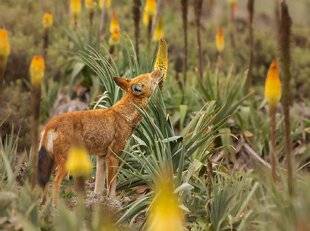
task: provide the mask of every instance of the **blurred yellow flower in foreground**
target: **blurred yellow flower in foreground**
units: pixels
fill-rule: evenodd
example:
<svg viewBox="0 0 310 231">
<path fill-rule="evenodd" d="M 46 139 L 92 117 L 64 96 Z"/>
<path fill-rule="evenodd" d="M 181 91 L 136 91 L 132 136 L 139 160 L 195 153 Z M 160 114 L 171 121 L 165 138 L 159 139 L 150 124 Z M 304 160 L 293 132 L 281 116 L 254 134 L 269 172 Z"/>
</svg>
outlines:
<svg viewBox="0 0 310 231">
<path fill-rule="evenodd" d="M 30 66 L 29 72 L 30 74 L 31 80 L 31 84 L 36 87 L 39 87 L 41 84 L 44 76 L 45 70 L 45 62 L 43 56 L 39 55 L 35 55 L 37 56 L 33 56 Z"/>
<path fill-rule="evenodd" d="M 111 5 L 112 0 L 99 0 L 99 5 L 100 9 L 103 9 L 103 7 L 108 9 L 112 6 Z"/>
<path fill-rule="evenodd" d="M 219 53 L 220 51 L 220 53 L 224 50 L 225 44 L 224 35 L 224 31 L 222 27 L 221 27 L 219 28 L 218 28 L 215 38 L 216 43 L 216 47 Z"/>
<path fill-rule="evenodd" d="M 182 209 L 179 206 L 178 198 L 174 191 L 174 187 L 172 174 L 167 171 L 161 175 L 155 184 L 155 194 L 152 202 L 150 206 L 149 215 L 147 221 L 147 231 L 161 231 L 165 230 L 178 231 L 184 231 L 184 217 Z"/>
<path fill-rule="evenodd" d="M 76 16 L 80 14 L 81 10 L 81 0 L 70 0 L 70 8 L 71 14 Z"/>
<path fill-rule="evenodd" d="M 154 66 L 154 70 L 160 70 L 164 72 L 164 79 L 165 81 L 168 69 L 168 47 L 167 42 L 163 39 L 162 38 L 159 42 L 159 45 L 156 57 Z"/>
<path fill-rule="evenodd" d="M 0 56 L 5 57 L 5 58 L 9 56 L 10 54 L 11 49 L 9 41 L 9 38 L 7 30 L 3 29 L 0 28 Z"/>
<path fill-rule="evenodd" d="M 276 106 L 279 101 L 280 101 L 281 95 L 281 87 L 280 74 L 278 62 L 274 59 L 271 64 L 268 71 L 267 76 L 265 83 L 265 98 L 269 105 L 274 106 Z"/>
<path fill-rule="evenodd" d="M 114 11 L 112 14 L 110 25 L 110 28 L 109 28 L 111 35 L 110 34 L 110 39 L 109 41 L 110 45 L 115 45 L 119 43 L 120 39 L 120 33 L 121 33 L 120 29 L 120 25 L 118 17 Z"/>
<path fill-rule="evenodd" d="M 66 168 L 69 174 L 75 177 L 86 177 L 90 175 L 92 171 L 92 165 L 88 152 L 85 148 L 76 146 L 72 146 L 74 147 L 71 147 L 68 153 L 68 156 L 66 164 Z"/>
<path fill-rule="evenodd" d="M 42 18 L 42 24 L 45 29 L 50 28 L 53 24 L 53 17 L 52 13 L 48 12 L 45 12 Z"/>
<path fill-rule="evenodd" d="M 94 10 L 95 6 L 95 4 L 94 0 L 85 0 L 85 7 L 89 10 Z"/>
<path fill-rule="evenodd" d="M 153 40 L 157 42 L 158 41 L 164 37 L 164 25 L 162 17 L 159 17 L 158 21 L 154 30 L 153 39 Z"/>
</svg>

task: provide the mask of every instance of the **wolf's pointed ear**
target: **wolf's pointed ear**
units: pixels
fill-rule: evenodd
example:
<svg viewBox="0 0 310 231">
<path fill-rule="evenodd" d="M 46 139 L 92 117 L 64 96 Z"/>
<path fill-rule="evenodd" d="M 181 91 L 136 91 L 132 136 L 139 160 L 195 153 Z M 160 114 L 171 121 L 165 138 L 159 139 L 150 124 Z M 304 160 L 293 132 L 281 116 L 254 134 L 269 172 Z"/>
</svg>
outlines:
<svg viewBox="0 0 310 231">
<path fill-rule="evenodd" d="M 158 70 L 153 70 L 155 71 L 151 72 L 151 76 L 154 78 L 162 78 L 164 73 L 162 72 L 164 71 Z"/>
<path fill-rule="evenodd" d="M 113 79 L 118 86 L 122 89 L 126 91 L 127 91 L 130 81 L 129 79 L 118 77 L 114 77 Z"/>
</svg>

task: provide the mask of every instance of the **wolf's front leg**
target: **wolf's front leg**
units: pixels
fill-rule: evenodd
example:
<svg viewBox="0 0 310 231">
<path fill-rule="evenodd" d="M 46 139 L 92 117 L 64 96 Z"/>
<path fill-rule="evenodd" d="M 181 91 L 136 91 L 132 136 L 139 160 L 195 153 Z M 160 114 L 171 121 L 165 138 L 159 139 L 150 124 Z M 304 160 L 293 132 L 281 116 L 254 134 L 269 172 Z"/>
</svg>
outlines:
<svg viewBox="0 0 310 231">
<path fill-rule="evenodd" d="M 105 175 L 106 177 L 105 170 L 106 172 L 105 164 L 106 166 L 105 160 L 105 156 L 99 156 L 99 155 L 97 156 L 96 171 L 95 187 L 94 192 L 97 194 L 102 194 L 104 190 L 105 186 Z"/>
<path fill-rule="evenodd" d="M 117 181 L 116 183 L 119 165 L 119 160 L 117 156 L 113 153 L 111 153 L 111 154 L 107 156 L 108 174 L 108 178 L 107 176 L 108 182 L 107 181 L 108 191 L 108 195 L 111 197 L 115 197 L 116 195 L 116 189 Z"/>
</svg>

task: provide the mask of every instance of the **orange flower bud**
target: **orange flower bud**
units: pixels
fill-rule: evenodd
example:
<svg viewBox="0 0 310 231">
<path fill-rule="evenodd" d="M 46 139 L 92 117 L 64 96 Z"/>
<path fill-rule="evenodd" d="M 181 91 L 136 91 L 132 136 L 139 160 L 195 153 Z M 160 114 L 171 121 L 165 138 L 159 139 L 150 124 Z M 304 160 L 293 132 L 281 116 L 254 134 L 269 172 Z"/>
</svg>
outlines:
<svg viewBox="0 0 310 231">
<path fill-rule="evenodd" d="M 278 62 L 274 59 L 271 64 L 268 71 L 267 77 L 265 83 L 265 98 L 269 105 L 274 106 L 280 101 L 281 95 L 281 82 L 279 77 L 280 75 L 279 67 Z"/>
<path fill-rule="evenodd" d="M 225 44 L 224 35 L 224 31 L 222 27 L 218 28 L 215 38 L 216 46 L 216 47 L 218 51 L 218 52 L 222 52 L 224 50 Z"/>
<path fill-rule="evenodd" d="M 45 12 L 42 18 L 42 24 L 45 29 L 50 28 L 53 24 L 53 17 L 52 13 L 48 12 Z"/>
<path fill-rule="evenodd" d="M 110 29 L 111 36 L 110 34 L 110 39 L 109 41 L 110 45 L 115 45 L 119 43 L 120 39 L 120 33 L 121 33 L 120 29 L 120 25 L 118 17 L 114 11 L 112 14 L 110 26 L 109 31 Z"/>
<path fill-rule="evenodd" d="M 44 76 L 45 70 L 45 62 L 43 56 L 39 55 L 35 56 L 33 56 L 30 66 L 29 72 L 30 74 L 31 80 L 31 84 L 36 87 L 39 87 L 41 84 Z"/>
<path fill-rule="evenodd" d="M 162 17 L 159 17 L 158 21 L 154 30 L 153 39 L 153 40 L 157 42 L 158 41 L 164 37 L 164 25 Z"/>
<path fill-rule="evenodd" d="M 3 29 L 0 29 L 0 56 L 5 57 L 5 58 L 9 56 L 11 49 L 9 41 L 9 38 L 7 30 Z"/>
<path fill-rule="evenodd" d="M 81 0 L 70 0 L 70 8 L 71 14 L 76 16 L 80 14 L 81 10 Z"/>
</svg>

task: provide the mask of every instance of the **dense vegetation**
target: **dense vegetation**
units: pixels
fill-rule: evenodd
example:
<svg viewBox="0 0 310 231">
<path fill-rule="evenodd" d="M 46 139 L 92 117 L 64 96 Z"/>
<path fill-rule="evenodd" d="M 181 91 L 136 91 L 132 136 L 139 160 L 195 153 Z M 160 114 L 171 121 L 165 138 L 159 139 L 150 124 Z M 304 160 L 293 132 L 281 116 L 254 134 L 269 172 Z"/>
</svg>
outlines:
<svg viewBox="0 0 310 231">
<path fill-rule="evenodd" d="M 309 171 L 310 107 L 309 103 L 310 81 L 310 15 L 310 4 L 308 0 L 292 1 L 288 3 L 275 1 L 235 0 L 225 1 L 204 0 L 110 1 L 92 1 L 66 0 L 60 1 L 0 0 L 0 29 L 8 32 L 10 50 L 5 47 L 0 35 L 0 113 L 0 230 L 167 230 L 167 223 L 176 230 L 310 230 L 310 178 Z M 75 177 L 67 177 L 62 187 L 61 200 L 56 206 L 52 204 L 49 187 L 46 200 L 42 204 L 42 189 L 32 184 L 33 164 L 38 143 L 38 131 L 55 114 L 66 111 L 70 107 L 79 110 L 110 107 L 122 96 L 122 92 L 113 81 L 113 77 L 124 76 L 130 78 L 153 70 L 160 39 L 167 40 L 169 64 L 166 79 L 153 96 L 146 111 L 140 109 L 143 119 L 128 142 L 120 158 L 122 164 L 118 175 L 117 198 L 93 194 L 95 171 L 85 181 L 85 190 L 76 190 Z M 277 78 L 271 67 L 277 68 L 280 73 L 282 97 L 280 102 L 269 99 L 264 84 L 266 78 Z M 43 81 L 31 68 L 35 55 L 42 55 L 45 66 Z M 70 6 L 70 2 L 81 2 L 81 10 Z M 150 227 L 152 222 L 160 223 L 165 229 Z M 96 159 L 91 156 L 94 168 Z M 152 8 L 154 1 L 158 6 Z M 274 95 L 274 84 L 271 90 Z"/>
</svg>

